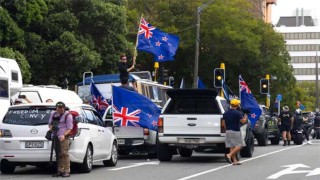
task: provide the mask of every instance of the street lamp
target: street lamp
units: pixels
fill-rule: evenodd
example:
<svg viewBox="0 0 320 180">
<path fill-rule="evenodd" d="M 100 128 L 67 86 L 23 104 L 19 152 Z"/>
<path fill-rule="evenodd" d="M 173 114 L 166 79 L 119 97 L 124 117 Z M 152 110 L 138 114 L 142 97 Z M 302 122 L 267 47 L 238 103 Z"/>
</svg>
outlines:
<svg viewBox="0 0 320 180">
<path fill-rule="evenodd" d="M 210 0 L 210 1 L 204 4 L 200 7 L 197 8 L 197 16 L 196 33 L 196 39 L 195 56 L 194 73 L 193 89 L 198 87 L 198 73 L 199 55 L 199 51 L 200 33 L 200 15 L 201 11 L 205 8 L 210 4 L 214 2 L 216 0 Z"/>
</svg>

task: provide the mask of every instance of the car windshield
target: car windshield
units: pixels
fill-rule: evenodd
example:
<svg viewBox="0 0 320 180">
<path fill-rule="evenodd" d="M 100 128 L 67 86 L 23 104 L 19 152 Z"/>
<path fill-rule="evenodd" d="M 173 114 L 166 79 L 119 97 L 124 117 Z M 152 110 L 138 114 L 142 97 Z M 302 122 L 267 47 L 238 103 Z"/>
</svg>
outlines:
<svg viewBox="0 0 320 180">
<path fill-rule="evenodd" d="M 24 107 L 26 108 L 13 109 L 9 109 L 3 120 L 4 125 L 5 124 L 24 125 L 35 126 L 39 125 L 43 125 L 48 124 L 48 121 L 51 113 L 54 109 L 55 108 L 41 107 L 33 107 L 35 108 L 29 107 Z"/>
</svg>

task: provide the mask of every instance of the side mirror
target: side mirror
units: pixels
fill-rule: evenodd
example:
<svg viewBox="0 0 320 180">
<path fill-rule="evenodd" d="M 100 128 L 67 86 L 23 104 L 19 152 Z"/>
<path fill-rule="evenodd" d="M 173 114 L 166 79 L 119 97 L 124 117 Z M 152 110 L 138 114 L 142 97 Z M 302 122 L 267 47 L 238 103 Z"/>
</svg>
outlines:
<svg viewBox="0 0 320 180">
<path fill-rule="evenodd" d="M 81 116 L 77 116 L 75 119 L 78 123 L 81 122 L 81 123 L 85 123 L 86 121 L 86 119 L 85 118 Z"/>
<path fill-rule="evenodd" d="M 113 121 L 107 120 L 108 121 L 104 121 L 104 127 L 113 127 Z"/>
</svg>

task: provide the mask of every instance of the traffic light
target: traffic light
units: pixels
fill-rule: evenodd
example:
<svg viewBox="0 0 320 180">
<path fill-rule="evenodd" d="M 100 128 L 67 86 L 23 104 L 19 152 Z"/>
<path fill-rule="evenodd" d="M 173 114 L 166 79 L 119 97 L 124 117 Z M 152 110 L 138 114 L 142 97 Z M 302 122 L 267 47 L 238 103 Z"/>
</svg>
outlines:
<svg viewBox="0 0 320 180">
<path fill-rule="evenodd" d="M 214 71 L 214 87 L 217 88 L 221 88 L 223 84 L 222 83 L 224 80 L 225 82 L 225 70 L 221 68 L 215 68 Z"/>
<path fill-rule="evenodd" d="M 264 78 L 260 80 L 260 93 L 263 94 L 269 94 L 269 80 Z"/>
<path fill-rule="evenodd" d="M 163 82 L 165 82 L 169 81 L 168 71 L 170 70 L 164 69 L 163 70 Z"/>
</svg>

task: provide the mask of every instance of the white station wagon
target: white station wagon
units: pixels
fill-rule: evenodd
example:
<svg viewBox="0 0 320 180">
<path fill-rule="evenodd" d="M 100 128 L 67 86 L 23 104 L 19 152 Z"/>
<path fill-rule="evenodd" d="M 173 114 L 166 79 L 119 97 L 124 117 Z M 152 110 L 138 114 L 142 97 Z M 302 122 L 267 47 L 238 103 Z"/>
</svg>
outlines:
<svg viewBox="0 0 320 180">
<path fill-rule="evenodd" d="M 16 166 L 22 166 L 29 165 L 42 166 L 50 163 L 51 141 L 46 140 L 45 135 L 48 129 L 48 121 L 51 113 L 55 108 L 55 104 L 45 104 L 47 103 L 35 104 L 29 104 L 11 106 L 3 119 L 0 123 L 0 168 L 2 173 L 13 173 Z M 110 129 L 107 124 L 103 122 L 100 116 L 93 107 L 84 104 L 72 105 L 66 104 L 66 108 L 78 112 L 83 117 L 78 124 L 78 133 L 74 139 L 71 139 L 71 144 L 69 152 L 70 161 L 78 166 L 80 171 L 87 173 L 91 171 L 94 162 L 102 161 L 105 166 L 116 166 L 118 159 L 118 155 L 117 151 L 118 145 L 117 140 L 113 133 Z M 55 162 L 55 156 L 53 153 L 53 159 Z"/>
</svg>

